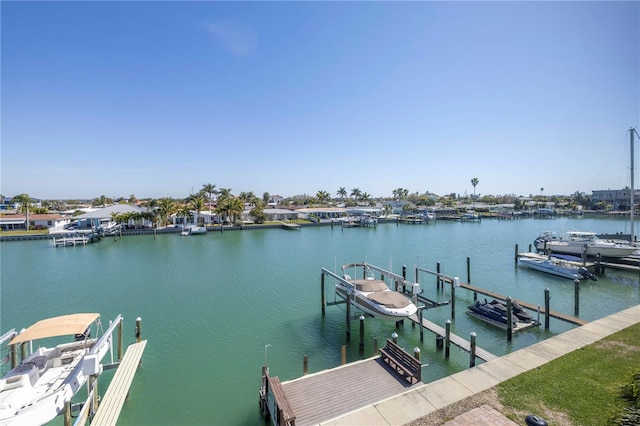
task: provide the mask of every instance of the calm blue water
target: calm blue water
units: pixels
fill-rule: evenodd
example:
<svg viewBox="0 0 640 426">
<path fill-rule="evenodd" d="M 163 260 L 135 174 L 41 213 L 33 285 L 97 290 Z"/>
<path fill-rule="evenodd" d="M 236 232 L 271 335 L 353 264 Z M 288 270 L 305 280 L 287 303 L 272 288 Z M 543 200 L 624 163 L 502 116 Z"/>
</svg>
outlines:
<svg viewBox="0 0 640 426">
<path fill-rule="evenodd" d="M 76 312 L 100 312 L 105 322 L 120 313 L 125 317 L 125 338 L 134 341 L 135 317 L 143 319 L 143 336 L 149 342 L 119 423 L 123 425 L 200 424 L 249 425 L 262 424 L 258 412 L 258 391 L 266 344 L 270 372 L 284 381 L 301 376 L 304 355 L 309 355 L 309 371 L 314 372 L 339 365 L 341 345 L 345 344 L 344 307 L 328 306 L 326 316 L 321 316 L 320 295 L 321 267 L 338 271 L 340 264 L 364 260 L 399 274 L 403 264 L 407 266 L 409 279 L 413 279 L 415 265 L 434 270 L 440 261 L 445 274 L 467 280 L 466 257 L 471 259 L 471 284 L 544 306 L 544 288 L 551 290 L 551 309 L 573 315 L 574 282 L 514 266 L 514 245 L 525 251 L 541 231 L 587 230 L 602 233 L 629 232 L 627 221 L 614 219 L 567 218 L 550 220 L 484 221 L 477 223 L 440 222 L 426 225 L 382 224 L 375 229 L 305 228 L 299 231 L 271 230 L 237 231 L 185 237 L 178 234 L 154 236 L 132 236 L 117 240 L 111 238 L 83 247 L 53 248 L 50 241 L 1 242 L 1 294 L 0 331 L 24 327 L 42 318 Z M 456 295 L 456 312 L 451 331 L 466 338 L 476 331 L 478 345 L 500 356 L 569 329 L 573 326 L 552 319 L 548 332 L 542 327 L 516 334 L 512 342 L 506 342 L 505 332 L 464 315 L 465 307 L 473 302 L 473 295 L 459 288 Z M 640 303 L 640 288 L 637 274 L 609 270 L 598 282 L 582 281 L 580 317 L 591 321 Z M 447 361 L 435 347 L 435 337 L 425 330 L 425 342 L 419 342 L 419 330 L 407 322 L 398 332 L 400 345 L 408 349 L 420 346 L 425 367 L 422 380 L 431 381 L 467 368 L 469 355 L 453 348 Z M 358 353 L 358 323 L 352 323 L 352 339 L 347 348 L 348 362 L 373 355 L 373 338 L 382 342 L 396 330 L 394 324 L 375 319 L 366 319 L 365 354 Z M 449 290 L 436 292 L 434 277 L 421 274 L 420 281 L 427 297 L 437 300 L 449 300 Z M 427 310 L 425 317 L 441 325 L 452 316 L 450 306 Z M 106 386 L 113 372 L 101 375 L 101 387 Z M 333 294 L 327 291 L 327 300 L 334 300 Z"/>
</svg>

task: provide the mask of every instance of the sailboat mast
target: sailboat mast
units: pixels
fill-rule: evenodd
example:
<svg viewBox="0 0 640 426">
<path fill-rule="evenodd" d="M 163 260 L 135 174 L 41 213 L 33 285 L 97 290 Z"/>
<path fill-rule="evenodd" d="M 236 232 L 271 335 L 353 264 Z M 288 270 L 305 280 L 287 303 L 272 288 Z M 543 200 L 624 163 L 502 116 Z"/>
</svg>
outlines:
<svg viewBox="0 0 640 426">
<path fill-rule="evenodd" d="M 634 198 L 635 194 L 634 183 L 634 138 L 635 128 L 630 128 L 630 154 L 631 158 L 630 165 L 630 182 L 631 186 L 630 207 L 630 227 L 631 225 L 630 243 L 633 244 L 634 242 L 634 219 L 635 207 Z"/>
</svg>

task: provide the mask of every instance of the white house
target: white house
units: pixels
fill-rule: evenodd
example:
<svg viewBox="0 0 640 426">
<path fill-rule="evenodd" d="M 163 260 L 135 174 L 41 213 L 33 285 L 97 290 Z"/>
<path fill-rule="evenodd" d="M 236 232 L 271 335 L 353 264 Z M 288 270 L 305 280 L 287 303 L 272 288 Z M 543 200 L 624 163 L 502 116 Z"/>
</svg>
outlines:
<svg viewBox="0 0 640 426">
<path fill-rule="evenodd" d="M 29 229 L 45 229 L 57 226 L 64 226 L 69 224 L 72 219 L 71 217 L 58 214 L 29 214 Z M 4 215 L 0 216 L 0 228 L 3 230 L 27 230 L 26 221 L 26 215 L 18 214 L 13 215 Z"/>
</svg>

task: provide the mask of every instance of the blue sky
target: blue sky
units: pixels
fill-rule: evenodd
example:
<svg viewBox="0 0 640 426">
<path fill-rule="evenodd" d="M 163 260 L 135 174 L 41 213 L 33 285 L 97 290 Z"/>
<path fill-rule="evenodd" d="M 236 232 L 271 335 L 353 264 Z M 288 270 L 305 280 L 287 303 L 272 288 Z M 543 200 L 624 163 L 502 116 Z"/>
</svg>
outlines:
<svg viewBox="0 0 640 426">
<path fill-rule="evenodd" d="M 209 183 L 238 192 L 270 193 L 285 196 L 357 188 L 374 196 L 390 196 L 396 187 L 415 192 L 473 194 L 471 178 L 478 178 L 477 194 L 553 194 L 567 194 L 630 186 L 629 127 L 640 125 L 640 2 L 9 2 L 1 2 L 1 193 L 6 196 L 26 193 L 35 198 L 156 197 L 185 197 Z"/>
</svg>

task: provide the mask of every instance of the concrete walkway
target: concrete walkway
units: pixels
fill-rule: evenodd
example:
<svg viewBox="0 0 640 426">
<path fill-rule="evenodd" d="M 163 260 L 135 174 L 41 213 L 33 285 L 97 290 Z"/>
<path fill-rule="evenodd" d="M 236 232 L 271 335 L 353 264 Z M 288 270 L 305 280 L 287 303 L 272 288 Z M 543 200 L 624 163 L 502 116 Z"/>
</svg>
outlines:
<svg viewBox="0 0 640 426">
<path fill-rule="evenodd" d="M 565 354 L 593 343 L 619 331 L 640 322 L 640 304 L 625 310 L 576 328 L 501 357 L 441 379 L 386 400 L 322 423 L 322 425 L 364 426 L 383 425 L 404 425 L 475 394 L 491 388 L 519 374 L 536 368 Z M 466 425 L 475 424 L 481 425 L 484 423 L 457 423 Z"/>
</svg>

